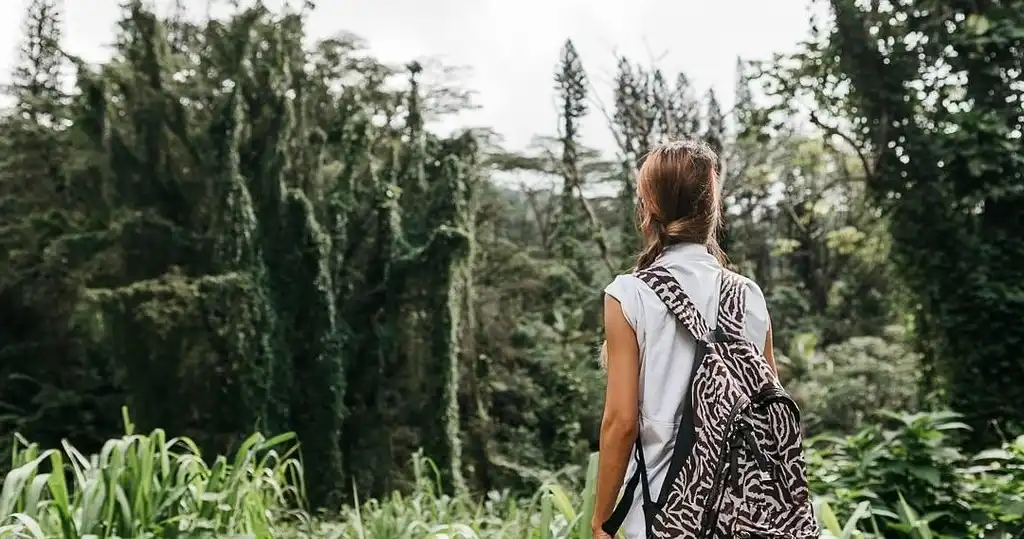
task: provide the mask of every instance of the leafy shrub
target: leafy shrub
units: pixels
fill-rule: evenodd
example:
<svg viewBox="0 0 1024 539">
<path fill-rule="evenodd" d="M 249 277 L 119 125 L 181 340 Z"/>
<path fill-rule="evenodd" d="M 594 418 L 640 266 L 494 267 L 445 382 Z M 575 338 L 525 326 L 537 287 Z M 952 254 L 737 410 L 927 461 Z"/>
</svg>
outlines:
<svg viewBox="0 0 1024 539">
<path fill-rule="evenodd" d="M 968 428 L 955 420 L 959 417 L 951 412 L 908 414 L 880 412 L 878 416 L 881 422 L 846 438 L 820 437 L 809 440 L 808 466 L 811 490 L 822 495 L 824 500 L 851 512 L 843 515 L 848 517 L 863 501 L 877 507 L 891 508 L 900 506 L 901 495 L 908 499 L 913 506 L 928 512 L 942 512 L 938 524 L 954 527 L 967 520 L 968 507 L 959 488 L 958 468 L 966 462 L 965 457 L 951 445 L 950 432 Z M 886 512 L 885 517 L 893 518 L 893 514 Z"/>
<path fill-rule="evenodd" d="M 973 511 L 972 520 L 972 530 L 977 536 L 996 537 L 998 533 L 1009 531 L 1018 532 L 1024 525 L 1024 435 L 1011 442 L 1003 444 L 1000 448 L 982 451 L 973 457 L 967 467 L 960 470 L 962 487 Z"/>
<path fill-rule="evenodd" d="M 953 445 L 954 433 L 969 431 L 957 413 L 943 412 L 908 414 L 878 412 L 879 423 L 846 437 L 820 436 L 809 440 L 808 465 L 811 490 L 818 494 L 819 517 L 829 534 L 848 537 L 940 537 L 966 537 L 1003 538 L 1020 531 L 1024 523 L 1024 436 L 998 449 L 987 450 L 973 456 L 965 455 Z M 856 531 L 862 535 L 835 534 L 837 526 L 842 534 Z"/>
<path fill-rule="evenodd" d="M 878 410 L 918 410 L 920 405 L 920 358 L 908 348 L 901 330 L 889 328 L 886 338 L 870 337 L 855 337 L 820 351 L 816 349 L 816 338 L 811 334 L 804 334 L 793 340 L 790 353 L 780 360 L 780 376 L 800 404 L 808 429 L 813 433 L 829 432 L 852 433 L 862 426 Z"/>
</svg>

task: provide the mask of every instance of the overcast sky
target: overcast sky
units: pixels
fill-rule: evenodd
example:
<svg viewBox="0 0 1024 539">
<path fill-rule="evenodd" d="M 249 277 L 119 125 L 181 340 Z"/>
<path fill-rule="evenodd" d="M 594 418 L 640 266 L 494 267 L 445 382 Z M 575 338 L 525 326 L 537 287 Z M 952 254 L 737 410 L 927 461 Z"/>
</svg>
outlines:
<svg viewBox="0 0 1024 539">
<path fill-rule="evenodd" d="M 557 121 L 552 78 L 560 47 L 566 38 L 572 38 L 596 89 L 606 102 L 618 52 L 641 61 L 656 56 L 661 67 L 669 72 L 684 71 L 701 92 L 713 86 L 727 107 L 732 99 L 736 58 L 764 58 L 776 52 L 792 49 L 808 32 L 808 0 L 321 0 L 308 30 L 317 38 L 343 31 L 354 32 L 367 40 L 373 53 L 386 62 L 402 62 L 421 57 L 439 57 L 446 63 L 469 68 L 463 83 L 478 93 L 476 100 L 481 107 L 464 121 L 493 127 L 504 136 L 509 148 L 521 148 L 536 134 L 554 134 Z M 90 60 L 103 60 L 113 37 L 113 26 L 119 14 L 118 0 L 64 0 L 66 48 Z M 29 0 L 3 0 L 5 16 L 0 21 L 0 71 L 7 82 L 21 34 L 22 18 Z M 611 139 L 601 115 L 594 112 L 586 125 L 585 143 L 611 150 Z M 197 17 L 206 13 L 211 0 L 184 0 Z M 269 6 L 280 6 L 283 0 L 266 0 Z M 155 0 L 157 5 L 168 5 L 171 0 Z M 212 0 L 215 7 L 224 0 Z"/>
</svg>

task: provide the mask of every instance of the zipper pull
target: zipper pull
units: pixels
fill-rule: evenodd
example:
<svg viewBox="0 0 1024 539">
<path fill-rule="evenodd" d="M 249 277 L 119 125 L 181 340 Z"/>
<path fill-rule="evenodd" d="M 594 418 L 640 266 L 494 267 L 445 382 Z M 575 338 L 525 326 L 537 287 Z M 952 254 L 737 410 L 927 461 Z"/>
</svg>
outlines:
<svg viewBox="0 0 1024 539">
<path fill-rule="evenodd" d="M 771 468 L 770 464 L 754 438 L 752 432 L 752 428 L 747 422 L 743 422 L 738 426 L 740 435 L 757 463 L 759 469 L 767 473 L 771 473 Z"/>
<path fill-rule="evenodd" d="M 737 496 L 742 497 L 739 468 L 738 457 L 740 446 L 739 440 L 734 436 L 730 442 L 729 457 L 729 479 L 731 483 L 732 490 L 736 493 Z"/>
</svg>

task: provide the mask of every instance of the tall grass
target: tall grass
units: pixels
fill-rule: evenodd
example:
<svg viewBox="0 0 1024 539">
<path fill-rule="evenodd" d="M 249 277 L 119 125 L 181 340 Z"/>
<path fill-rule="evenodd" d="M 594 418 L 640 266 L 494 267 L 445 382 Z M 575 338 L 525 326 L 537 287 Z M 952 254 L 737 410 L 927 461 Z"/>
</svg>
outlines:
<svg viewBox="0 0 1024 539">
<path fill-rule="evenodd" d="M 590 456 L 583 491 L 568 490 L 553 481 L 543 484 L 534 495 L 523 499 L 494 491 L 479 499 L 445 494 L 436 467 L 420 453 L 413 457 L 414 489 L 360 502 L 341 509 L 332 519 L 312 518 L 306 509 L 302 468 L 296 456 L 296 442 L 291 434 L 268 439 L 258 434 L 247 439 L 230 459 L 219 455 L 209 466 L 194 443 L 187 438 L 168 439 L 161 429 L 140 436 L 124 413 L 125 436 L 107 442 L 98 454 L 87 457 L 65 442 L 60 450 L 43 450 L 19 437 L 13 451 L 13 468 L 0 487 L 0 539 L 143 539 L 147 538 L 356 539 L 593 539 L 590 529 L 597 471 L 597 455 Z M 931 420 L 917 418 L 878 440 L 863 433 L 831 442 L 831 449 L 808 448 L 813 491 L 824 495 L 814 500 L 823 538 L 850 539 L 978 537 L 1005 539 L 1016 534 L 1022 517 L 1018 505 L 1024 490 L 1024 438 L 978 456 L 986 461 L 1002 459 L 981 468 L 967 460 L 955 475 L 963 501 L 958 505 L 935 497 L 935 485 L 920 487 L 905 477 L 905 470 L 918 475 L 950 451 L 934 437 L 945 416 L 935 413 Z M 954 535 L 940 535 L 941 516 L 966 504 L 973 525 L 956 528 Z M 893 501 L 881 495 L 894 488 Z M 896 451 L 897 446 L 914 447 L 913 451 Z M 909 443 L 919 439 L 929 441 L 928 445 Z"/>
<path fill-rule="evenodd" d="M 291 433 L 268 439 L 258 434 L 247 439 L 230 460 L 220 455 L 208 466 L 195 443 L 187 438 L 168 438 L 160 428 L 146 435 L 137 434 L 125 411 L 125 436 L 107 442 L 98 455 L 86 456 L 65 442 L 60 450 L 46 450 L 17 436 L 12 455 L 13 465 L 0 490 L 0 539 L 118 539 L 228 537 L 259 539 L 286 538 L 365 539 L 589 539 L 597 460 L 592 455 L 583 494 L 578 495 L 553 482 L 544 484 L 535 495 L 524 500 L 494 491 L 479 501 L 445 495 L 436 466 L 420 453 L 412 461 L 416 487 L 410 493 L 398 493 L 343 508 L 337 520 L 312 519 L 305 509 L 303 474 Z"/>
<path fill-rule="evenodd" d="M 244 441 L 231 460 L 219 455 L 208 467 L 195 443 L 187 438 L 168 439 L 160 428 L 147 435 L 134 434 L 134 427 L 124 412 L 125 436 L 107 442 L 98 455 L 86 457 L 66 442 L 62 450 L 45 450 L 19 437 L 13 451 L 13 469 L 4 480 L 0 496 L 0 538 L 114 539 L 177 538 L 240 536 L 262 539 L 280 537 L 279 524 L 302 516 L 303 496 L 302 469 L 297 459 L 291 458 L 294 445 L 279 454 L 278 448 L 294 439 L 288 434 L 269 439 L 257 434 Z"/>
<path fill-rule="evenodd" d="M 394 493 L 380 500 L 371 500 L 345 509 L 337 522 L 320 522 L 313 533 L 315 537 L 354 539 L 592 539 L 590 527 L 597 467 L 596 454 L 590 458 L 583 495 L 569 492 L 559 484 L 552 482 L 542 485 L 534 496 L 520 500 L 505 493 L 492 492 L 477 502 L 466 498 L 449 496 L 443 493 L 436 469 L 430 461 L 420 454 L 413 458 L 415 486 L 409 494 Z"/>
</svg>

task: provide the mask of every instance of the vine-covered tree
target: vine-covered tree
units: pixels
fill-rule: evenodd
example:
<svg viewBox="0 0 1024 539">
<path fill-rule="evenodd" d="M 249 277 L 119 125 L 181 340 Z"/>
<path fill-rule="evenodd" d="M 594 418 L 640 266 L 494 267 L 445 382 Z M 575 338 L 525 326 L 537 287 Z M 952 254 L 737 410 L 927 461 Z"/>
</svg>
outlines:
<svg viewBox="0 0 1024 539">
<path fill-rule="evenodd" d="M 29 55 L 16 80 L 26 95 L 20 113 L 5 116 L 4 144 L 20 144 L 14 120 L 60 141 L 75 159 L 52 159 L 44 145 L 25 146 L 17 161 L 4 162 L 3 176 L 25 178 L 36 192 L 4 191 L 23 215 L 48 215 L 47 220 L 25 220 L 3 269 L 4 307 L 26 327 L 4 331 L 5 375 L 47 380 L 41 389 L 22 385 L 14 401 L 26 407 L 49 387 L 79 396 L 81 412 L 104 420 L 81 427 L 97 441 L 109 435 L 120 402 L 127 402 L 137 423 L 191 436 L 211 451 L 229 451 L 251 430 L 296 431 L 310 467 L 308 494 L 315 505 L 334 506 L 347 494 L 352 481 L 368 492 L 383 490 L 416 448 L 425 447 L 455 486 L 461 485 L 458 373 L 471 197 L 477 148 L 470 134 L 447 141 L 424 133 L 417 90 L 384 90 L 394 73 L 374 62 L 354 63 L 351 44 L 336 40 L 303 49 L 303 12 L 272 13 L 259 6 L 222 21 L 163 20 L 138 1 L 126 2 L 112 61 L 95 69 L 77 60 L 76 96 L 71 103 L 58 93 L 52 64 L 62 56 L 54 30 L 52 3 L 38 2 L 30 10 Z M 377 443 L 401 426 L 415 433 L 389 453 L 345 435 L 354 431 Z M 15 427 L 45 442 L 47 425 L 26 411 Z M 48 361 L 27 361 L 42 336 L 50 336 Z M 52 304 L 36 318 L 24 316 L 43 290 Z M 62 198 L 53 183 L 62 178 L 85 197 Z M 436 428 L 420 411 L 447 409 Z M 73 120 L 59 130 L 51 119 L 60 112 Z M 31 158 L 49 167 L 33 171 L 26 161 Z M 391 399 L 399 393 L 408 400 L 395 408 Z M 65 288 L 49 275 L 60 268 Z M 59 215 L 76 215 L 76 221 L 52 221 Z M 346 90 L 338 94 L 336 82 L 344 77 Z M 417 202 L 404 204 L 402 190 Z"/>
<path fill-rule="evenodd" d="M 780 65 L 771 78 L 775 90 L 787 96 L 811 97 L 817 106 L 810 116 L 828 137 L 845 142 L 859 156 L 872 200 L 889 214 L 893 257 L 909 293 L 919 345 L 929 360 L 931 386 L 947 396 L 954 409 L 965 413 L 976 431 L 971 444 L 989 444 L 1002 434 L 1022 433 L 1024 393 L 1003 383 L 1024 376 L 1018 347 L 1024 336 L 1016 320 L 1024 308 L 1020 268 L 1024 266 L 1024 241 L 1020 234 L 1022 201 L 1021 136 L 1024 120 L 1021 109 L 1024 87 L 1021 83 L 1024 36 L 1019 15 L 1024 9 L 1022 1 L 888 4 L 833 0 L 829 3 L 835 21 L 790 62 Z"/>
</svg>

